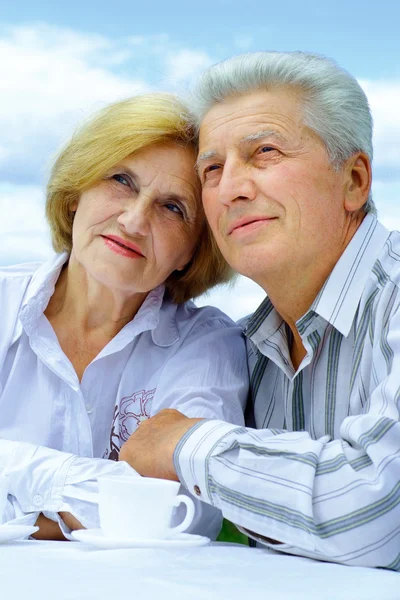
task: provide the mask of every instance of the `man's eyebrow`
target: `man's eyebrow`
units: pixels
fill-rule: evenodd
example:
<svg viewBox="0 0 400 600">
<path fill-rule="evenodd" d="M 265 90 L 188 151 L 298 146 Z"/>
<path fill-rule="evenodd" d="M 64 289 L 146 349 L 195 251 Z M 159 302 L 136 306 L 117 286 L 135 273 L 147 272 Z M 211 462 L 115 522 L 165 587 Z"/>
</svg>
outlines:
<svg viewBox="0 0 400 600">
<path fill-rule="evenodd" d="M 196 161 L 195 166 L 196 171 L 199 172 L 199 168 L 202 162 L 203 162 L 212 158 L 216 158 L 217 152 L 213 150 L 212 150 L 199 154 L 199 155 Z"/>
<path fill-rule="evenodd" d="M 263 130 L 250 134 L 239 140 L 238 145 L 239 146 L 248 144 L 250 142 L 256 141 L 260 139 L 267 138 L 274 138 L 282 142 L 286 141 L 285 137 L 275 130 Z M 206 152 L 199 154 L 195 164 L 195 168 L 198 172 L 200 164 L 205 161 L 216 157 L 218 152 L 211 150 Z"/>
<path fill-rule="evenodd" d="M 256 141 L 260 139 L 269 138 L 274 138 L 282 142 L 286 141 L 284 137 L 280 133 L 275 130 L 264 130 L 254 133 L 250 134 L 246 136 L 239 141 L 239 146 L 244 145 L 250 142 Z"/>
</svg>

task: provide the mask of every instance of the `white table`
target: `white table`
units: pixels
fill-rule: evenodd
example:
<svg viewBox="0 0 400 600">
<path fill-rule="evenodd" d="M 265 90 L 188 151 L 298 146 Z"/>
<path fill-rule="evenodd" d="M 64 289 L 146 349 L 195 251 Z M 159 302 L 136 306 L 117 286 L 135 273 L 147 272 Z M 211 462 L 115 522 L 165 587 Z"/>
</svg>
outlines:
<svg viewBox="0 0 400 600">
<path fill-rule="evenodd" d="M 400 574 L 382 570 L 340 566 L 243 546 L 219 544 L 198 548 L 169 550 L 161 549 L 98 550 L 77 542 L 55 542 L 22 541 L 0 545 L 0 598 L 6 600 L 219 600 L 257 600 L 262 599 L 289 600 L 393 600 L 400 600 Z"/>
</svg>

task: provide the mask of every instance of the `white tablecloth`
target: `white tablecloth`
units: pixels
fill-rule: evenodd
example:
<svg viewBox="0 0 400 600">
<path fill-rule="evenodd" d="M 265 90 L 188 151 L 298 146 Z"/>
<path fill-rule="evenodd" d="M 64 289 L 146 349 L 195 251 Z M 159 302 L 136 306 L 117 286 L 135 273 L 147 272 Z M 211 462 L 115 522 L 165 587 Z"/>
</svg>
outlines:
<svg viewBox="0 0 400 600">
<path fill-rule="evenodd" d="M 0 545 L 0 598 L 6 600 L 173 600 L 257 600 L 261 599 L 286 600 L 316 599 L 321 600 L 400 600 L 400 574 L 382 570 L 340 566 L 243 546 L 218 544 L 199 548 L 166 550 L 158 549 L 98 550 L 77 542 L 42 542 L 30 540 Z"/>
</svg>

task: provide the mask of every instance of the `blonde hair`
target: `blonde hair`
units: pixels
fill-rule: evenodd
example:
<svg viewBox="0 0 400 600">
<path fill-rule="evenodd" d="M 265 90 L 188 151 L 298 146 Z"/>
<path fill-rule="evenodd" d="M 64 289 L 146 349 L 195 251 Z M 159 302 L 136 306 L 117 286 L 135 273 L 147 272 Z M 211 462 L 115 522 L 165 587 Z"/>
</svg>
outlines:
<svg viewBox="0 0 400 600">
<path fill-rule="evenodd" d="M 107 106 L 75 132 L 71 140 L 60 153 L 53 166 L 47 188 L 46 209 L 46 216 L 50 225 L 53 247 L 56 252 L 71 251 L 72 245 L 73 206 L 79 199 L 82 192 L 97 184 L 114 165 L 136 152 L 154 144 L 172 142 L 197 150 L 197 140 L 192 117 L 185 105 L 176 97 L 170 94 L 154 93 L 130 98 Z M 175 302 L 180 303 L 199 295 L 216 285 L 231 280 L 233 273 L 214 242 L 208 225 L 205 221 L 192 259 L 183 272 L 173 272 L 165 283 L 170 296 Z"/>
</svg>

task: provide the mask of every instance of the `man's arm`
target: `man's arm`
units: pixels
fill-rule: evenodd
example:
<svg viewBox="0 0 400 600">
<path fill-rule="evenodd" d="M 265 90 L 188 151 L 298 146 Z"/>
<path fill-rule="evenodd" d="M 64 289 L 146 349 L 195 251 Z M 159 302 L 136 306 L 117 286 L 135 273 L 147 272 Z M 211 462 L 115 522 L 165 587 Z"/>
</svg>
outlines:
<svg viewBox="0 0 400 600">
<path fill-rule="evenodd" d="M 221 509 L 225 517 L 250 531 L 283 544 L 279 547 L 287 551 L 347 564 L 400 569 L 400 434 L 399 411 L 400 399 L 400 311 L 395 311 L 385 331 L 384 343 L 376 340 L 376 352 L 388 351 L 385 374 L 380 361 L 381 378 L 366 403 L 364 413 L 347 417 L 342 423 L 339 439 L 331 440 L 327 437 L 315 440 L 306 432 L 291 432 L 245 428 L 214 420 L 195 421 L 178 414 L 161 413 L 140 427 L 127 443 L 123 456 L 143 475 L 179 479 L 192 494 Z"/>
</svg>

